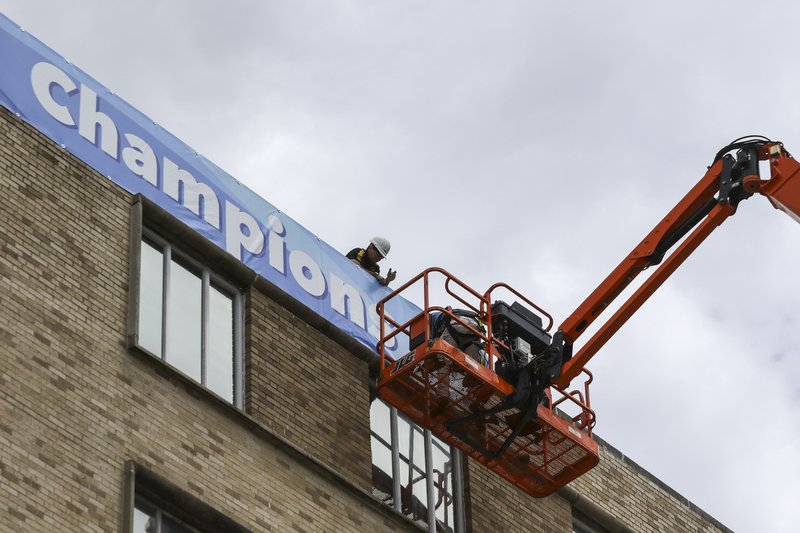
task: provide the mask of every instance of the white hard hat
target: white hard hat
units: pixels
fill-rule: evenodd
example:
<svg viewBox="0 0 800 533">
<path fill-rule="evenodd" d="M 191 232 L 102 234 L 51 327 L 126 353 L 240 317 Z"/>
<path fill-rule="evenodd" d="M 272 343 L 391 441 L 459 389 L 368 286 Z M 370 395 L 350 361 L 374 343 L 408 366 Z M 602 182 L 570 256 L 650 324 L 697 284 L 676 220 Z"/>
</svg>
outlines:
<svg viewBox="0 0 800 533">
<path fill-rule="evenodd" d="M 385 258 L 388 254 L 390 250 L 391 246 L 390 242 L 386 238 L 376 236 L 369 240 L 371 244 L 373 244 L 381 256 Z"/>
</svg>

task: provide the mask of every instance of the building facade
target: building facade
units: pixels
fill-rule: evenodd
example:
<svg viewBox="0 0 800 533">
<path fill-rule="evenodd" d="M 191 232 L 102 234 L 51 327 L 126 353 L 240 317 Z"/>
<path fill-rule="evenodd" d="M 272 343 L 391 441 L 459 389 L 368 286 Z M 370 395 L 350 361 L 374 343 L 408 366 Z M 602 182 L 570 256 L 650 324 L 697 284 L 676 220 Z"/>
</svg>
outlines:
<svg viewBox="0 0 800 533">
<path fill-rule="evenodd" d="M 207 531 L 354 532 L 403 531 L 478 532 L 729 531 L 722 525 L 601 441 L 601 465 L 558 493 L 542 499 L 533 499 L 474 461 L 466 459 L 374 398 L 374 354 L 141 195 L 131 194 L 82 162 L 5 108 L 0 108 L 0 411 L 0 532 L 120 531 L 125 532 Z"/>
</svg>

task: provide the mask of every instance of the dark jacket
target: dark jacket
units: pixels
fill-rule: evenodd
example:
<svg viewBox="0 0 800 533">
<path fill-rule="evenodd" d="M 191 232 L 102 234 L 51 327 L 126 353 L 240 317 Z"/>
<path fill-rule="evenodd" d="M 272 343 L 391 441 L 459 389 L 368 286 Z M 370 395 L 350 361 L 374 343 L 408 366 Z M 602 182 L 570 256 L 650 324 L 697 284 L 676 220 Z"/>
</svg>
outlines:
<svg viewBox="0 0 800 533">
<path fill-rule="evenodd" d="M 380 273 L 380 268 L 378 264 L 371 261 L 365 249 L 361 248 L 355 248 L 345 255 L 349 259 L 354 260 L 364 269 L 377 275 Z"/>
</svg>

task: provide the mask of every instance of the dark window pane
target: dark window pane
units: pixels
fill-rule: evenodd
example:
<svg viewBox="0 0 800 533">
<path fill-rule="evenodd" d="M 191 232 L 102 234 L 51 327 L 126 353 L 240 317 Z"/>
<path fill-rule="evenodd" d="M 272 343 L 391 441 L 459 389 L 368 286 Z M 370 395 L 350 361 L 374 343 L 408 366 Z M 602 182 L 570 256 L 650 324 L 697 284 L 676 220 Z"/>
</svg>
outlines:
<svg viewBox="0 0 800 533">
<path fill-rule="evenodd" d="M 161 357 L 162 338 L 163 280 L 163 256 L 162 252 L 143 240 L 141 248 L 141 270 L 139 304 L 139 319 L 138 344 L 152 353 Z"/>
<path fill-rule="evenodd" d="M 173 260 L 171 264 L 169 284 L 168 304 L 166 361 L 196 380 L 201 382 L 201 359 L 202 281 L 200 277 Z"/>
<path fill-rule="evenodd" d="M 197 530 L 189 527 L 177 521 L 166 515 L 162 514 L 161 533 L 195 533 Z"/>
</svg>

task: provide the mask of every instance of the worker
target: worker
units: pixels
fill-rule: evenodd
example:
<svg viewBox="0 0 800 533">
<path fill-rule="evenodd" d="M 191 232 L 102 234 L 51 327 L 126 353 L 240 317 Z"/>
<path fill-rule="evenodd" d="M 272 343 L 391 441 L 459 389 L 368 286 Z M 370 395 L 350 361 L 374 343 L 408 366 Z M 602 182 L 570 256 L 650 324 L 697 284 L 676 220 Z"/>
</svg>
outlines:
<svg viewBox="0 0 800 533">
<path fill-rule="evenodd" d="M 385 286 L 395 279 L 397 273 L 390 268 L 385 278 L 380 275 L 380 269 L 378 262 L 387 256 L 391 246 L 389 241 L 385 238 L 376 236 L 371 239 L 369 244 L 366 249 L 362 248 L 355 248 L 347 253 L 346 257 L 374 276 L 380 284 Z"/>
<path fill-rule="evenodd" d="M 488 357 L 485 351 L 485 341 L 486 329 L 477 312 L 463 309 L 454 309 L 447 307 L 447 313 L 435 312 L 430 314 L 431 338 L 440 338 L 479 362 L 484 366 L 489 367 Z"/>
</svg>

